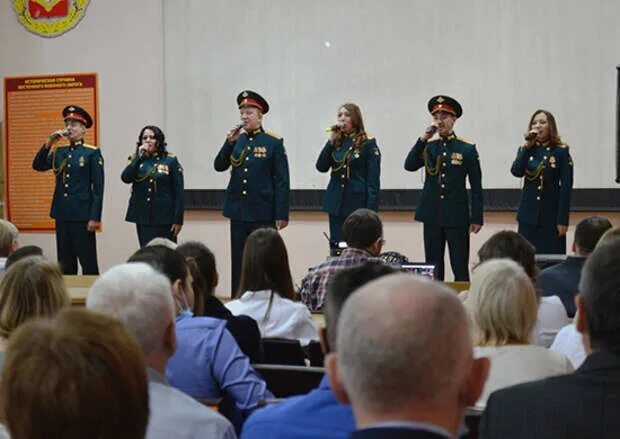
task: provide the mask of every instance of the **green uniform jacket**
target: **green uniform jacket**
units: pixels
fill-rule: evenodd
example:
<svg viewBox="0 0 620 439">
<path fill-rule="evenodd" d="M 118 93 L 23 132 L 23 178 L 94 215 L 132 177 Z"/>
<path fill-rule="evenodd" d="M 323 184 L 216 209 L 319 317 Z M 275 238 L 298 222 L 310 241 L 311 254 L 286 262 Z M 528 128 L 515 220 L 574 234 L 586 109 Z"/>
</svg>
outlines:
<svg viewBox="0 0 620 439">
<path fill-rule="evenodd" d="M 516 177 L 524 177 L 524 182 L 518 209 L 517 221 L 536 226 L 569 225 L 570 198 L 573 184 L 573 163 L 568 146 L 562 144 L 558 145 L 548 144 L 544 145 L 536 144 L 530 148 L 520 147 L 511 168 L 511 173 Z"/>
<path fill-rule="evenodd" d="M 175 155 L 166 153 L 159 153 L 149 157 L 145 156 L 141 157 L 134 154 L 129 157 L 129 162 L 121 175 L 122 181 L 132 185 L 131 195 L 125 221 L 146 225 L 160 225 L 183 224 L 184 208 L 184 188 L 183 169 Z"/>
<path fill-rule="evenodd" d="M 289 220 L 289 166 L 282 138 L 266 131 L 262 127 L 251 134 L 244 131 L 234 143 L 225 142 L 214 160 L 214 170 L 221 172 L 231 168 L 230 180 L 226 192 L 223 215 L 233 220 L 248 222 L 266 222 L 278 220 Z"/>
<path fill-rule="evenodd" d="M 321 172 L 327 172 L 331 169 L 330 179 L 324 199 L 323 210 L 333 215 L 346 217 L 355 210 L 359 208 L 366 208 L 377 211 L 379 207 L 380 189 L 380 168 L 381 156 L 374 138 L 370 138 L 358 148 L 354 148 L 354 140 L 350 137 L 344 137 L 340 145 L 335 148 L 329 140 L 322 150 L 317 160 L 316 165 L 317 170 Z"/>
<path fill-rule="evenodd" d="M 51 150 L 44 145 L 37 153 L 32 164 L 34 171 L 46 171 L 52 169 L 55 175 L 55 187 L 50 215 L 54 219 L 64 221 L 101 221 L 104 186 L 104 168 L 102 155 L 98 147 L 85 144 L 81 141 L 74 144 L 56 146 Z"/>
<path fill-rule="evenodd" d="M 415 171 L 425 166 L 426 171 L 424 185 L 415 215 L 415 220 L 431 225 L 445 227 L 460 227 L 472 224 L 483 225 L 483 199 L 481 171 L 478 153 L 474 144 L 465 141 L 452 134 L 444 138 L 439 138 L 426 142 L 419 139 L 409 153 L 405 161 L 405 169 L 409 171 Z M 465 178 L 468 177 L 471 190 L 471 215 L 469 205 Z"/>
</svg>

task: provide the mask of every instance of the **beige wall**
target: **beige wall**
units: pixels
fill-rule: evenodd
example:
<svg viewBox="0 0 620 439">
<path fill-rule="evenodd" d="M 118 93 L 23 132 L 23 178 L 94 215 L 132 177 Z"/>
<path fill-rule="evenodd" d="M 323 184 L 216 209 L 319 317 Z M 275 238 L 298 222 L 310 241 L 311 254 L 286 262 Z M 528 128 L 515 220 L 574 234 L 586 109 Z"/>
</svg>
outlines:
<svg viewBox="0 0 620 439">
<path fill-rule="evenodd" d="M 147 123 L 164 124 L 164 98 L 162 12 L 161 2 L 153 0 L 92 0 L 83 20 L 76 29 L 58 38 L 46 39 L 29 34 L 17 21 L 8 3 L 0 11 L 0 77 L 9 76 L 72 72 L 95 72 L 99 73 L 101 146 L 105 159 L 106 185 L 103 220 L 105 230 L 98 235 L 99 260 L 102 271 L 124 260 L 138 247 L 134 226 L 123 221 L 130 187 L 121 182 L 119 176 L 128 155 L 133 150 L 138 130 Z M 295 281 L 299 282 L 308 268 L 323 260 L 327 253 L 327 244 L 321 232 L 328 230 L 326 214 L 318 212 L 293 212 L 290 226 L 282 232 L 288 247 Z M 229 287 L 229 236 L 228 223 L 219 212 L 186 212 L 186 224 L 180 240 L 202 240 L 210 246 L 218 258 L 222 281 L 220 288 L 221 294 L 227 292 Z M 386 212 L 381 214 L 385 223 L 386 248 L 404 253 L 416 260 L 423 260 L 422 232 L 420 224 L 413 222 L 411 212 Z M 482 242 L 496 230 L 515 229 L 513 213 L 488 213 L 483 231 L 472 238 L 472 252 L 476 251 Z M 21 234 L 20 243 L 40 245 L 51 259 L 56 257 L 55 242 L 52 234 Z M 210 166 L 215 151 L 197 144 L 195 148 L 204 148 L 204 167 Z M 620 213 L 611 216 L 614 223 L 620 225 Z M 584 214 L 574 214 L 571 221 L 574 225 Z"/>
</svg>

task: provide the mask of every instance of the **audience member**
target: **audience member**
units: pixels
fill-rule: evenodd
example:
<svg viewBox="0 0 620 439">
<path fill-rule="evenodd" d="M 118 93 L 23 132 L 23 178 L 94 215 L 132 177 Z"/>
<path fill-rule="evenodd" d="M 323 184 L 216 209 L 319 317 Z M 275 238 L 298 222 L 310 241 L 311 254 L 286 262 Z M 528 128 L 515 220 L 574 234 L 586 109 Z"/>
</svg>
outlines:
<svg viewBox="0 0 620 439">
<path fill-rule="evenodd" d="M 580 368 L 587 356 L 583 342 L 583 337 L 576 328 L 575 324 L 577 317 L 575 314 L 575 320 L 564 327 L 559 331 L 549 349 L 564 355 L 570 360 L 574 369 Z"/>
<path fill-rule="evenodd" d="M 578 291 L 581 271 L 586 258 L 594 249 L 598 241 L 605 231 L 613 227 L 607 218 L 599 216 L 591 216 L 583 219 L 576 226 L 572 250 L 575 256 L 568 256 L 564 262 L 550 267 L 540 272 L 537 279 L 538 286 L 543 296 L 550 296 L 557 295 L 561 300 L 566 310 L 568 317 L 573 318 L 576 310 L 574 298 Z"/>
<path fill-rule="evenodd" d="M 342 251 L 341 256 L 330 259 L 311 269 L 302 281 L 300 293 L 302 302 L 313 312 L 323 310 L 325 293 L 329 282 L 334 273 L 344 268 L 360 264 L 368 260 L 372 260 L 379 257 L 383 244 L 383 234 L 382 223 L 377 213 L 369 209 L 357 209 L 347 217 L 343 224 L 343 237 L 348 247 Z"/>
<path fill-rule="evenodd" d="M 338 323 L 336 340 L 337 352 L 326 356 L 326 365 L 331 387 L 338 398 L 344 402 L 350 401 L 354 412 L 358 431 L 351 438 L 447 438 L 456 436 L 462 424 L 466 407 L 475 403 L 481 393 L 489 367 L 487 359 L 474 359 L 471 339 L 466 313 L 453 291 L 437 282 L 405 274 L 392 274 L 368 283 L 353 294 L 345 304 Z"/>
<path fill-rule="evenodd" d="M 251 233 L 246 240 L 243 256 L 241 276 L 237 298 L 227 303 L 226 307 L 235 315 L 247 315 L 251 317 L 257 322 L 263 338 L 275 338 L 298 339 L 303 346 L 307 345 L 313 340 L 317 340 L 317 328 L 308 309 L 302 304 L 294 301 L 295 296 L 286 247 L 278 231 L 271 228 L 261 228 Z"/>
<path fill-rule="evenodd" d="M 572 374 L 522 384 L 497 391 L 490 396 L 480 424 L 480 438 L 516 438 L 608 438 L 617 437 L 620 427 L 620 327 L 620 257 L 620 239 L 612 238 L 598 244 L 584 264 L 580 282 L 579 294 L 576 298 L 577 311 L 576 329 L 583 334 L 584 343 L 588 356 L 583 364 Z"/>
<path fill-rule="evenodd" d="M 166 369 L 166 375 L 171 385 L 195 398 L 218 398 L 228 395 L 234 402 L 236 411 L 231 416 L 234 426 L 239 429 L 245 417 L 258 406 L 261 401 L 273 397 L 262 380 L 250 365 L 248 357 L 243 354 L 235 340 L 227 329 L 225 321 L 208 317 L 192 317 L 193 295 L 190 276 L 184 258 L 175 251 L 163 246 L 146 246 L 130 257 L 129 262 L 145 262 L 165 275 L 172 284 L 173 298 L 175 303 L 177 350 L 169 360 Z"/>
<path fill-rule="evenodd" d="M 18 261 L 27 257 L 34 256 L 38 256 L 44 258 L 43 250 L 39 246 L 33 245 L 27 245 L 17 249 L 7 257 L 5 265 L 5 272 L 12 265 Z"/>
<path fill-rule="evenodd" d="M 256 411 L 245 423 L 241 438 L 256 439 L 264 438 L 275 439 L 347 438 L 355 429 L 355 423 L 350 406 L 339 403 L 330 389 L 328 379 L 324 376 L 318 388 L 305 395 L 288 398 L 281 402 Z M 335 274 L 328 288 L 325 298 L 325 315 L 326 327 L 318 329 L 323 353 L 336 352 L 337 323 L 342 308 L 346 300 L 355 290 L 368 282 L 384 275 L 394 273 L 394 268 L 381 264 L 368 262 L 361 265 L 341 270 Z"/>
<path fill-rule="evenodd" d="M 168 248 L 172 250 L 176 250 L 177 246 L 178 246 L 177 243 L 169 239 L 161 237 L 156 237 L 149 241 L 146 245 L 148 247 L 159 246 L 163 246 Z"/>
<path fill-rule="evenodd" d="M 101 438 L 144 439 L 149 415 L 149 397 L 145 370 L 141 352 L 134 339 L 119 321 L 111 317 L 81 309 L 66 309 L 53 318 L 28 322 L 15 331 L 7 348 L 0 395 L 5 407 L 4 412 L 8 429 L 13 439 L 68 439 Z"/>
<path fill-rule="evenodd" d="M 520 264 L 535 285 L 538 272 L 535 261 L 535 248 L 521 235 L 513 231 L 500 231 L 487 240 L 481 247 L 478 252 L 479 263 L 498 258 L 508 258 Z M 550 346 L 559 330 L 569 322 L 562 300 L 557 296 L 541 297 L 539 300 L 537 321 L 532 340 L 534 344 L 546 347 Z"/>
<path fill-rule="evenodd" d="M 530 279 L 519 264 L 509 259 L 493 259 L 478 265 L 473 272 L 469 295 L 465 303 L 472 322 L 472 329 L 475 348 L 474 357 L 488 357 L 491 362 L 491 369 L 483 393 L 477 403 L 478 406 L 484 406 L 489 395 L 495 390 L 519 383 L 572 372 L 573 368 L 565 356 L 542 347 L 529 344 L 536 322 L 538 305 L 536 292 Z"/>
<path fill-rule="evenodd" d="M 194 309 L 194 314 L 198 316 L 206 316 L 226 320 L 227 328 L 236 340 L 240 348 L 250 359 L 252 363 L 259 363 L 262 359 L 260 330 L 255 320 L 245 315 L 234 316 L 214 294 L 219 278 L 214 254 L 202 243 L 195 241 L 190 241 L 177 246 L 177 251 L 189 261 L 194 261 L 198 272 L 192 272 L 193 286 L 196 298 Z"/>
<path fill-rule="evenodd" d="M 15 225 L 8 221 L 0 219 L 0 275 L 5 271 L 5 265 L 8 257 L 19 248 L 18 239 L 18 230 Z"/>
<path fill-rule="evenodd" d="M 113 316 L 121 320 L 136 338 L 144 356 L 149 384 L 150 405 L 150 417 L 147 437 L 152 439 L 178 437 L 183 438 L 198 437 L 221 438 L 235 438 L 233 426 L 222 416 L 169 385 L 164 374 L 168 360 L 176 350 L 175 314 L 170 281 L 145 263 L 130 263 L 114 267 L 103 274 L 92 286 L 87 297 L 87 307 L 92 310 Z"/>
<path fill-rule="evenodd" d="M 609 229 L 602 235 L 597 244 L 597 246 L 607 241 L 608 240 L 620 237 L 620 227 L 615 227 L 610 229 Z"/>
<path fill-rule="evenodd" d="M 26 258 L 12 265 L 0 281 L 0 371 L 2 367 L 3 356 L 7 341 L 15 330 L 29 319 L 52 316 L 61 309 L 70 305 L 70 299 L 63 278 L 58 265 L 35 256 Z"/>
</svg>

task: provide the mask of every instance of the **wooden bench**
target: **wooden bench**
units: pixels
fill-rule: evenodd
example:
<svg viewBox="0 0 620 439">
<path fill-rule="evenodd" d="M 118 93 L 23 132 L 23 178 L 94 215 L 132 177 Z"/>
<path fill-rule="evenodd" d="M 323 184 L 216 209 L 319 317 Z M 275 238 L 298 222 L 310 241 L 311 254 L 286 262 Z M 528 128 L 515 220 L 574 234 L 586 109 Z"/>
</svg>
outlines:
<svg viewBox="0 0 620 439">
<path fill-rule="evenodd" d="M 64 275 L 63 277 L 73 306 L 85 306 L 87 294 L 90 288 L 99 276 L 95 275 Z"/>
</svg>

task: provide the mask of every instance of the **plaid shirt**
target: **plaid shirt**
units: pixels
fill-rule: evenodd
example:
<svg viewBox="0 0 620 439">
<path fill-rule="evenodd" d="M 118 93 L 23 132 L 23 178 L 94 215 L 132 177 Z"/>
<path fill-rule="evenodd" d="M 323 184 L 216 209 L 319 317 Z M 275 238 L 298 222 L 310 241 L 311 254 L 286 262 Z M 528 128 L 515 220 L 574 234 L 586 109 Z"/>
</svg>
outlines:
<svg viewBox="0 0 620 439">
<path fill-rule="evenodd" d="M 380 262 L 379 258 L 373 256 L 365 250 L 353 248 L 345 248 L 339 257 L 332 258 L 324 262 L 311 270 L 302 281 L 300 293 L 301 301 L 313 312 L 322 311 L 324 303 L 324 299 L 328 284 L 333 274 L 345 268 L 361 264 L 367 261 L 373 261 Z"/>
</svg>

